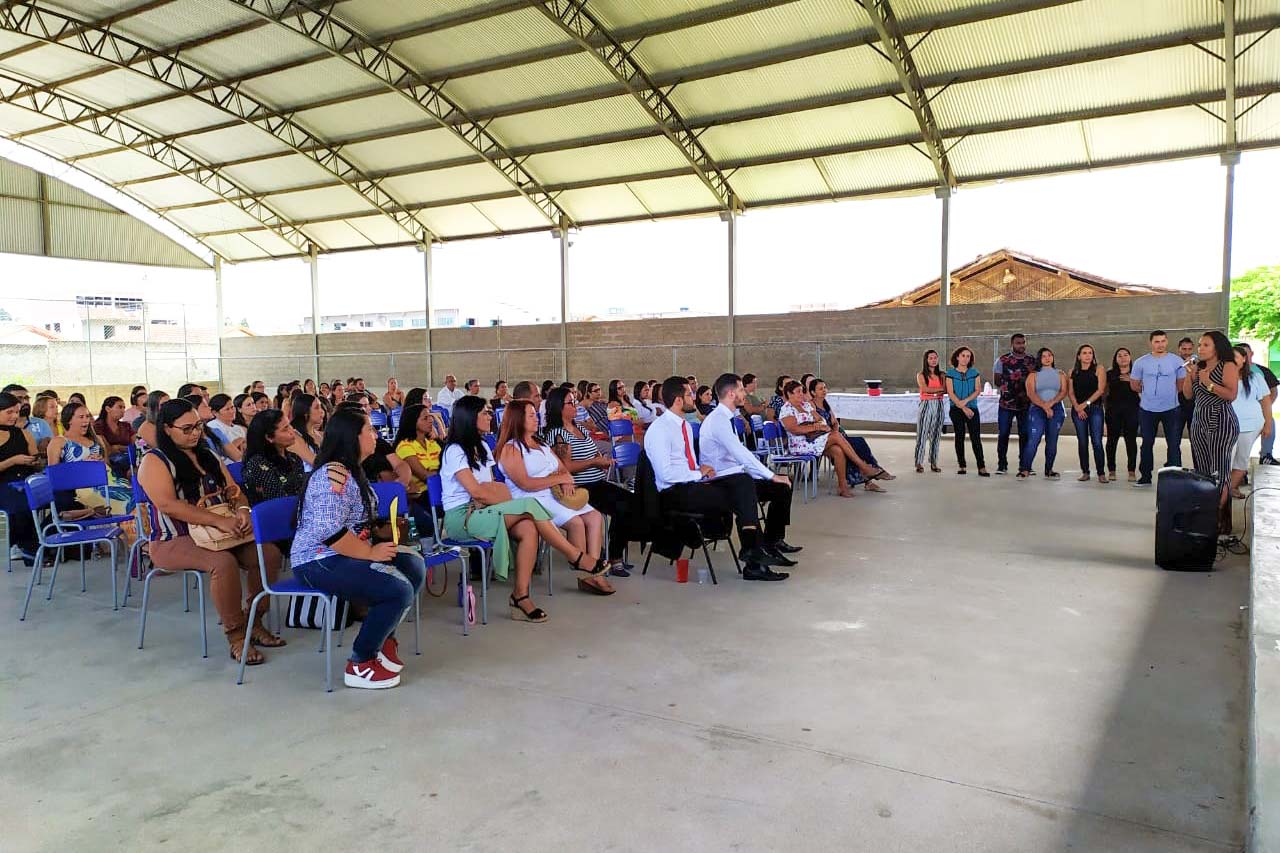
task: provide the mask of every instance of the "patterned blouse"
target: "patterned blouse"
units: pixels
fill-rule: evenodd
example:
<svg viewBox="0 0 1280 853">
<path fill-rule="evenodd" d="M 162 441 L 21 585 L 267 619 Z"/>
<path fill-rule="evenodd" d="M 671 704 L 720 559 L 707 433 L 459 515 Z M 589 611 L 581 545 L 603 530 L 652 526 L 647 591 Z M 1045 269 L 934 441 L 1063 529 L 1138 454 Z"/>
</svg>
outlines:
<svg viewBox="0 0 1280 853">
<path fill-rule="evenodd" d="M 328 463 L 323 470 L 317 470 L 309 477 L 303 501 L 305 511 L 299 520 L 289 557 L 294 566 L 337 555 L 331 546 L 349 532 L 366 541 L 371 537 L 370 515 L 377 516 L 377 494 L 370 492 L 370 509 L 366 510 L 362 500 L 358 481 L 339 463 Z"/>
<path fill-rule="evenodd" d="M 816 439 L 811 436 L 799 435 L 787 432 L 788 446 L 790 452 L 794 454 L 812 454 L 816 455 L 822 452 L 818 445 L 826 436 Z M 787 417 L 794 417 L 797 424 L 801 426 L 816 423 L 817 418 L 812 408 L 807 405 L 798 411 L 790 402 L 783 404 L 777 416 L 780 422 Z"/>
<path fill-rule="evenodd" d="M 243 461 L 242 471 L 244 490 L 251 505 L 282 497 L 296 497 L 301 495 L 306 485 L 306 479 L 301 458 L 286 449 L 281 455 L 273 456 L 262 453 L 256 454 Z"/>
</svg>

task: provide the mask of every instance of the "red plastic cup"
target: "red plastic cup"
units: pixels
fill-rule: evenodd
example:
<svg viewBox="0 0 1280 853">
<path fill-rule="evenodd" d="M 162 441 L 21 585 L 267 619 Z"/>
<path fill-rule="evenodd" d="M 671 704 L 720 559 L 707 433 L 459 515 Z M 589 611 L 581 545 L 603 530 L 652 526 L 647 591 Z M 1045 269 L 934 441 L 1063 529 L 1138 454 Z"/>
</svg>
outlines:
<svg viewBox="0 0 1280 853">
<path fill-rule="evenodd" d="M 689 563 L 688 559 L 678 559 L 676 562 L 676 583 L 687 583 L 689 579 Z"/>
</svg>

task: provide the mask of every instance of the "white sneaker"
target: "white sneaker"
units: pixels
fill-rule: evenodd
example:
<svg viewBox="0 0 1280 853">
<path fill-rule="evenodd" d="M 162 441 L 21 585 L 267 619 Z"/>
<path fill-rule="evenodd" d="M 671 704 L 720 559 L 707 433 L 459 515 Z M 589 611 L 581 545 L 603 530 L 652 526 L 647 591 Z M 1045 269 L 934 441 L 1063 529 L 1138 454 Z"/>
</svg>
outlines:
<svg viewBox="0 0 1280 853">
<path fill-rule="evenodd" d="M 390 672 L 376 658 L 359 663 L 348 660 L 344 674 L 344 683 L 347 687 L 367 689 L 384 689 L 398 686 L 401 678 L 399 674 Z"/>
</svg>

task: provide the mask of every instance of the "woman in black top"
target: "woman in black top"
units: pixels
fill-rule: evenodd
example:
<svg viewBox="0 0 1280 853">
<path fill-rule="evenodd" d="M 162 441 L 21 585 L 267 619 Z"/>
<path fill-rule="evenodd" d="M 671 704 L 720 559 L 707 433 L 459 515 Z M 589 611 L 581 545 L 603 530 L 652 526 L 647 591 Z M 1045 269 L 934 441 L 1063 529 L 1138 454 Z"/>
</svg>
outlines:
<svg viewBox="0 0 1280 853">
<path fill-rule="evenodd" d="M 254 416 L 248 427 L 242 470 L 245 494 L 252 506 L 278 497 L 295 497 L 301 495 L 306 483 L 302 459 L 288 449 L 297 439 L 297 434 L 281 410 L 269 409 Z"/>
<path fill-rule="evenodd" d="M 717 408 L 717 402 L 713 400 L 712 389 L 706 385 L 702 385 L 697 388 L 695 396 L 695 403 L 699 420 L 703 419 Z"/>
<path fill-rule="evenodd" d="M 1068 387 L 1068 395 L 1071 408 L 1071 415 L 1077 438 L 1079 457 L 1082 473 L 1078 481 L 1088 481 L 1090 477 L 1089 450 L 1091 444 L 1099 483 L 1107 483 L 1107 476 L 1104 470 L 1103 437 L 1104 415 L 1101 401 L 1106 392 L 1107 380 L 1105 371 L 1097 361 L 1094 349 L 1086 343 L 1078 348 Z"/>
<path fill-rule="evenodd" d="M 1105 398 L 1106 456 L 1107 469 L 1112 480 L 1116 480 L 1116 452 L 1118 442 L 1123 438 L 1126 450 L 1128 481 L 1137 481 L 1136 470 L 1138 460 L 1137 437 L 1139 418 L 1139 394 L 1133 390 L 1129 383 L 1132 356 L 1128 348 L 1120 347 L 1114 352 L 1112 368 L 1106 374 Z"/>
<path fill-rule="evenodd" d="M 33 562 L 38 543 L 32 515 L 27 504 L 25 492 L 12 486 L 37 472 L 38 459 L 35 439 L 26 431 L 17 426 L 23 401 L 9 393 L 0 393 L 0 509 L 7 513 L 10 544 L 18 546 L 28 564 Z"/>
</svg>

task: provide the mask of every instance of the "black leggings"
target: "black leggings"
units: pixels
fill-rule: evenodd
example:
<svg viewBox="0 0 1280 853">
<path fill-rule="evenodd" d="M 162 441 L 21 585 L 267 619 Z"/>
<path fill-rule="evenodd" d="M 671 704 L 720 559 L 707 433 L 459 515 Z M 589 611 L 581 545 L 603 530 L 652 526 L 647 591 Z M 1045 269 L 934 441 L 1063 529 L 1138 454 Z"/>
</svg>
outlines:
<svg viewBox="0 0 1280 853">
<path fill-rule="evenodd" d="M 1114 474 L 1116 470 L 1117 445 L 1122 437 L 1125 443 L 1127 462 L 1127 471 L 1132 474 L 1136 471 L 1138 459 L 1137 440 L 1139 417 L 1137 406 L 1120 407 L 1108 405 L 1105 410 L 1105 421 L 1107 433 L 1105 454 L 1108 472 Z"/>
<path fill-rule="evenodd" d="M 637 508 L 634 504 L 635 496 L 632 492 L 614 483 L 605 480 L 580 485 L 588 492 L 590 506 L 610 518 L 607 558 L 611 561 L 621 560 L 627 543 L 633 539 L 632 521 L 637 515 Z"/>
<path fill-rule="evenodd" d="M 955 450 L 959 467 L 966 468 L 965 443 L 965 435 L 967 430 L 976 462 L 978 468 L 985 468 L 985 463 L 983 449 L 981 441 L 981 416 L 978 410 L 976 401 L 972 401 L 972 408 L 974 414 L 972 418 L 967 417 L 959 408 L 953 405 L 950 408 L 950 418 L 954 431 Z"/>
</svg>

